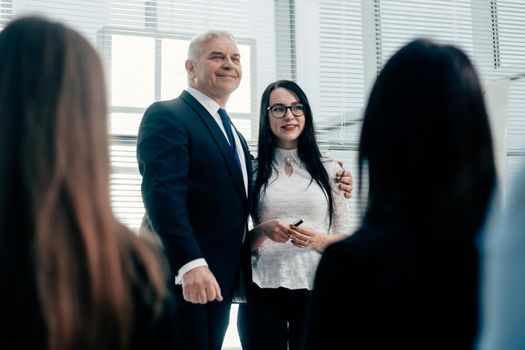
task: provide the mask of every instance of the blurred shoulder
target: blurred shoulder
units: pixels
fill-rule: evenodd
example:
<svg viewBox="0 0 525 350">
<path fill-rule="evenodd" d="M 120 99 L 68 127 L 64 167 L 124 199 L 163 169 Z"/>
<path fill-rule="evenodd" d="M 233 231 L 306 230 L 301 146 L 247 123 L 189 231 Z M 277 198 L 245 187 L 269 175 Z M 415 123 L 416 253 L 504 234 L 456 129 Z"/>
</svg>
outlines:
<svg viewBox="0 0 525 350">
<path fill-rule="evenodd" d="M 172 296 L 168 287 L 169 275 L 167 266 L 162 258 L 163 252 L 151 235 L 139 235 L 121 223 L 117 223 L 117 229 L 122 245 L 122 267 L 128 283 L 130 295 L 133 303 L 134 326 L 137 331 L 132 334 L 133 349 L 158 349 L 171 348 L 173 323 L 173 313 Z"/>
<path fill-rule="evenodd" d="M 394 246 L 399 242 L 396 234 L 387 230 L 380 228 L 369 228 L 363 227 L 359 229 L 352 235 L 344 239 L 329 246 L 323 255 L 343 256 L 350 257 L 355 260 L 366 260 L 379 258 L 380 256 L 387 255 L 396 250 Z"/>
<path fill-rule="evenodd" d="M 139 235 L 121 223 L 118 223 L 118 232 L 121 236 L 123 244 L 123 259 L 129 258 L 134 269 L 134 271 L 128 271 L 131 276 L 138 277 L 142 280 L 151 280 L 164 279 L 168 270 L 164 263 L 162 247 L 155 240 L 154 235 Z M 128 268 L 133 269 L 129 265 Z"/>
</svg>

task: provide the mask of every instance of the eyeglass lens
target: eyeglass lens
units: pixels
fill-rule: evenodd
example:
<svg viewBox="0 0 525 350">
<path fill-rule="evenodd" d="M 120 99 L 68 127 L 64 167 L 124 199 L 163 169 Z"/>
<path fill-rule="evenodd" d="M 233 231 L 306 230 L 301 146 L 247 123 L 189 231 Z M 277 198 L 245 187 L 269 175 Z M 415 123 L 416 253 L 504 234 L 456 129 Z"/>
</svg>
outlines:
<svg viewBox="0 0 525 350">
<path fill-rule="evenodd" d="M 282 118 L 286 115 L 287 109 L 290 109 L 291 113 L 295 116 L 300 116 L 304 115 L 304 108 L 303 104 L 298 103 L 290 106 L 286 106 L 281 104 L 277 104 L 270 107 L 270 110 L 273 116 L 277 118 Z"/>
</svg>

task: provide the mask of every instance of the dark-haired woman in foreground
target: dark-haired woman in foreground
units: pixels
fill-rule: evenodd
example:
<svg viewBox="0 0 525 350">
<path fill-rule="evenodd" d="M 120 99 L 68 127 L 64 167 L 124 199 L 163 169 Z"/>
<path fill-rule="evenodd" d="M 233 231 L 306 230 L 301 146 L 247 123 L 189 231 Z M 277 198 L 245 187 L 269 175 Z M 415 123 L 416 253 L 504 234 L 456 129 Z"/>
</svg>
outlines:
<svg viewBox="0 0 525 350">
<path fill-rule="evenodd" d="M 375 82 L 366 109 L 359 147 L 359 173 L 368 178 L 368 204 L 362 226 L 354 235 L 329 247 L 323 256 L 316 277 L 305 349 L 471 349 L 478 328 L 478 258 L 476 238 L 483 224 L 495 182 L 495 169 L 489 124 L 478 77 L 468 57 L 457 48 L 424 40 L 415 40 L 399 50 L 387 63 Z"/>
</svg>

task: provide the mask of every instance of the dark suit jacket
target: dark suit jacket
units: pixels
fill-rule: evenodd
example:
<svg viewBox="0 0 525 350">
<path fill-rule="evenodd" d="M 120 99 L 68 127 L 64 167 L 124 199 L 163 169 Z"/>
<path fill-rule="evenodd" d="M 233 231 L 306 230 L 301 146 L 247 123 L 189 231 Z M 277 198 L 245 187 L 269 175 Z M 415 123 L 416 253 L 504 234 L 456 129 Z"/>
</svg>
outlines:
<svg viewBox="0 0 525 350">
<path fill-rule="evenodd" d="M 322 258 L 317 271 L 305 345 L 306 349 L 471 349 L 476 334 L 478 298 L 477 294 L 478 274 L 477 256 L 473 233 L 463 232 L 449 225 L 448 230 L 444 224 L 439 230 L 429 226 L 403 227 L 391 223 L 382 228 L 363 228 L 350 237 L 327 248 Z"/>
<path fill-rule="evenodd" d="M 161 237 L 172 272 L 174 276 L 185 263 L 198 258 L 205 258 L 211 270 L 217 279 L 224 297 L 229 294 L 237 276 L 239 267 L 242 237 L 246 229 L 247 219 L 250 209 L 250 198 L 247 198 L 241 171 L 222 131 L 207 110 L 185 90 L 179 97 L 173 100 L 157 102 L 151 105 L 145 113 L 138 133 L 137 155 L 140 172 L 143 178 L 141 189 L 146 211 L 154 231 Z M 244 138 L 237 132 L 243 147 L 249 180 L 252 176 L 250 154 Z M 251 192 L 251 184 L 247 192 Z"/>
</svg>

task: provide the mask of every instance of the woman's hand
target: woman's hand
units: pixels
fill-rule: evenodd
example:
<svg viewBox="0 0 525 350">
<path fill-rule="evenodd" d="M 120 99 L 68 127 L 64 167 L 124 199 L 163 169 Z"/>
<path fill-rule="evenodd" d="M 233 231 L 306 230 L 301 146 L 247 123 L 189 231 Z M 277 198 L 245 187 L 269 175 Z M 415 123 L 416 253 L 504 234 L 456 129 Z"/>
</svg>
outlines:
<svg viewBox="0 0 525 350">
<path fill-rule="evenodd" d="M 261 231 L 265 236 L 275 242 L 279 243 L 283 243 L 287 242 L 290 238 L 289 230 L 289 225 L 283 221 L 279 219 L 271 219 L 257 225 L 257 229 Z"/>
<path fill-rule="evenodd" d="M 310 227 L 302 226 L 296 227 L 298 226 L 288 225 L 288 231 L 291 237 L 291 241 L 293 245 L 299 248 L 305 248 L 309 247 L 315 249 L 319 251 L 323 251 L 326 245 L 327 235 L 321 233 Z"/>
<path fill-rule="evenodd" d="M 304 248 L 309 247 L 315 249 L 321 253 L 331 244 L 341 240 L 348 236 L 340 233 L 335 233 L 327 234 L 321 233 L 310 227 L 302 226 L 298 227 L 291 225 L 289 225 L 288 231 L 291 237 L 291 241 L 293 245 L 299 248 Z"/>
<path fill-rule="evenodd" d="M 250 245 L 251 251 L 257 250 L 263 243 L 267 239 L 271 240 L 278 243 L 283 243 L 287 242 L 290 238 L 289 229 L 289 225 L 283 221 L 279 219 L 271 219 L 263 222 L 258 225 L 252 229 L 249 233 Z"/>
</svg>

